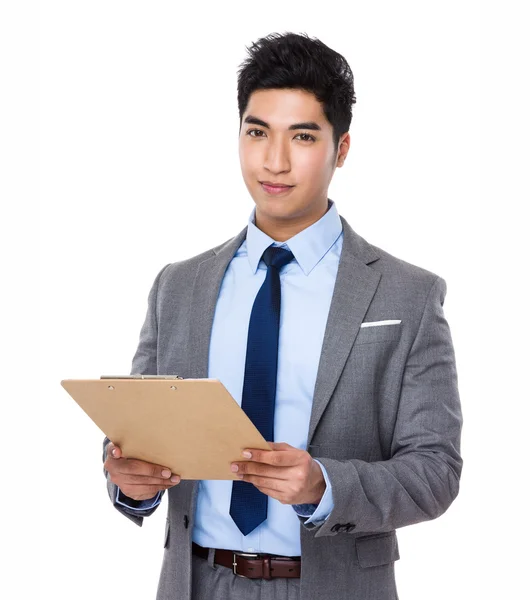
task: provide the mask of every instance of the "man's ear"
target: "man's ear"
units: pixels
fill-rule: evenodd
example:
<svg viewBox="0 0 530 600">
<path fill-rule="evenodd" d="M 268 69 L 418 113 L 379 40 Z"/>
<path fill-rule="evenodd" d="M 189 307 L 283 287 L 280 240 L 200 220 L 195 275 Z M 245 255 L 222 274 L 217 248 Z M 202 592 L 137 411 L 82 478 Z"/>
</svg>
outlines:
<svg viewBox="0 0 530 600">
<path fill-rule="evenodd" d="M 350 137 L 349 132 L 345 132 L 339 141 L 338 148 L 336 154 L 336 167 L 342 167 L 345 161 L 350 145 Z"/>
</svg>

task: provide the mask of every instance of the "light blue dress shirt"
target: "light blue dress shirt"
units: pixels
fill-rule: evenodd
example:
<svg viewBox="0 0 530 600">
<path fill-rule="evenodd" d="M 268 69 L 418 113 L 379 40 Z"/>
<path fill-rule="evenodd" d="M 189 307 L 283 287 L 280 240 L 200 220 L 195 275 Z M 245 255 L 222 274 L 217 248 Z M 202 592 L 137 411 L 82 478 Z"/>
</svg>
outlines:
<svg viewBox="0 0 530 600">
<path fill-rule="evenodd" d="M 285 242 L 277 242 L 255 226 L 255 207 L 249 217 L 247 235 L 228 266 L 223 279 L 217 301 L 210 340 L 208 378 L 218 378 L 241 406 L 249 322 L 253 303 L 268 269 L 261 258 L 265 249 L 271 245 L 285 247 L 293 252 L 294 259 L 280 271 L 281 291 L 281 305 L 274 429 L 274 441 L 287 443 L 294 447 L 305 450 L 319 360 L 343 242 L 342 224 L 334 202 L 328 199 L 328 211 L 316 222 Z M 322 470 L 326 485 L 326 490 L 319 504 L 287 505 L 269 497 L 267 519 L 245 537 L 240 531 L 229 514 L 233 480 L 200 480 L 192 540 L 204 547 L 233 549 L 237 551 L 295 556 L 301 555 L 299 515 L 308 518 L 305 522 L 319 524 L 326 520 L 334 506 L 331 484 L 322 463 L 316 461 Z M 116 501 L 138 515 L 161 502 L 160 492 L 154 499 L 135 504 L 138 508 L 133 508 L 124 494 L 118 489 Z"/>
</svg>

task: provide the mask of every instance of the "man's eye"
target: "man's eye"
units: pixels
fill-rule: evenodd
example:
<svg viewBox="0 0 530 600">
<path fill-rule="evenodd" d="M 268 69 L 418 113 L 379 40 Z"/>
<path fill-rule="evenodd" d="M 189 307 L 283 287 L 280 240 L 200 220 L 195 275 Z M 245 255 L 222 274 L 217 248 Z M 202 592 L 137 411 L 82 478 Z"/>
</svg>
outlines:
<svg viewBox="0 0 530 600">
<path fill-rule="evenodd" d="M 256 136 L 257 135 L 252 135 L 253 132 L 261 133 L 265 133 L 262 130 L 252 129 L 248 131 L 247 130 L 247 135 L 251 136 L 252 137 L 261 137 L 260 135 Z"/>
<path fill-rule="evenodd" d="M 302 140 L 303 141 L 315 141 L 315 137 L 309 134 L 305 133 L 300 133 L 302 134 L 297 134 L 299 135 L 295 137 L 302 136 L 306 136 L 306 139 Z"/>
</svg>

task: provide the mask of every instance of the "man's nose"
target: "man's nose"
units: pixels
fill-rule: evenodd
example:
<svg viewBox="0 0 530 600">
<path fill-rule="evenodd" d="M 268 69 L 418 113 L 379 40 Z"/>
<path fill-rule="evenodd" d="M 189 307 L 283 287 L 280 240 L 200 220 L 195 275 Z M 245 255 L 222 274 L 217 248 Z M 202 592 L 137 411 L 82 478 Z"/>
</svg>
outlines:
<svg viewBox="0 0 530 600">
<path fill-rule="evenodd" d="M 288 142 L 281 140 L 276 140 L 268 144 L 267 151 L 264 164 L 264 168 L 274 173 L 284 172 L 290 170 L 290 157 L 289 153 Z"/>
</svg>

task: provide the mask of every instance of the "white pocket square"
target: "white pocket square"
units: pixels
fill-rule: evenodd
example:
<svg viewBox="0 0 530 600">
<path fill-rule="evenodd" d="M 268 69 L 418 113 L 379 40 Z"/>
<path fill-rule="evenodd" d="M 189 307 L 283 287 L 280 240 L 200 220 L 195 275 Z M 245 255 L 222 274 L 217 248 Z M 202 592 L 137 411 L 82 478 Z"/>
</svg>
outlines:
<svg viewBox="0 0 530 600">
<path fill-rule="evenodd" d="M 384 321 L 367 322 L 363 322 L 360 327 L 368 327 L 386 325 L 390 325 L 397 324 L 401 323 L 401 320 L 382 320 Z"/>
</svg>

